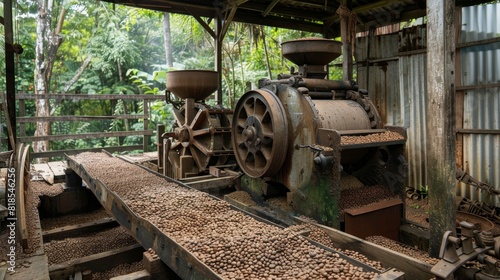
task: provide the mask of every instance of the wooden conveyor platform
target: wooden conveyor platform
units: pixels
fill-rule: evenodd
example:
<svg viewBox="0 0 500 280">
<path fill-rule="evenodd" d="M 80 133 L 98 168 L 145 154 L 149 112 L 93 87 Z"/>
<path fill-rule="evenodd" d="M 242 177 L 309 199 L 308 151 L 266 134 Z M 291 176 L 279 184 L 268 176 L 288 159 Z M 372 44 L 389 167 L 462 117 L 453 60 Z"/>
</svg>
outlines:
<svg viewBox="0 0 500 280">
<path fill-rule="evenodd" d="M 356 277 L 375 277 L 379 279 L 399 279 L 405 274 L 396 270 L 380 271 L 332 250 L 295 233 L 238 209 L 224 201 L 194 189 L 142 167 L 111 156 L 105 153 L 85 153 L 67 157 L 68 167 L 75 171 L 86 183 L 104 207 L 116 220 L 119 224 L 127 229 L 145 249 L 152 248 L 167 266 L 183 279 L 216 279 L 281 278 L 296 279 L 315 276 L 315 279 L 326 279 L 336 273 L 356 273 Z"/>
</svg>

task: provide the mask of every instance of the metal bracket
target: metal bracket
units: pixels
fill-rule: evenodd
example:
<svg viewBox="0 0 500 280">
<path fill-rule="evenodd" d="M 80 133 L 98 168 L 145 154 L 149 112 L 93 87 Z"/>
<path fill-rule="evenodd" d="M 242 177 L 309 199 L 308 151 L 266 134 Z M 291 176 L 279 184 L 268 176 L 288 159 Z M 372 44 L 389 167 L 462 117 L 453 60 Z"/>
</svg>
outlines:
<svg viewBox="0 0 500 280">
<path fill-rule="evenodd" d="M 312 152 L 314 152 L 314 163 L 322 169 L 326 169 L 330 167 L 333 164 L 334 160 L 333 156 L 328 156 L 323 154 L 324 149 L 320 147 L 312 145 L 296 145 L 296 148 L 307 148 L 311 149 Z"/>
<path fill-rule="evenodd" d="M 454 279 L 453 273 L 465 263 L 470 260 L 475 259 L 480 254 L 488 251 L 491 247 L 482 248 L 478 247 L 474 248 L 472 242 L 475 227 L 473 225 L 462 221 L 461 226 L 463 225 L 462 238 L 454 237 L 452 231 L 446 231 L 442 239 L 439 257 L 443 258 L 431 269 L 431 273 L 436 276 L 436 279 Z M 456 250 L 456 245 L 463 244 L 463 248 Z"/>
<path fill-rule="evenodd" d="M 454 263 L 458 261 L 459 259 L 458 255 L 456 251 L 456 245 L 459 245 L 461 241 L 460 239 L 454 236 L 452 231 L 446 231 L 444 235 L 443 236 L 440 249 L 439 257 L 446 261 L 450 263 Z"/>
</svg>

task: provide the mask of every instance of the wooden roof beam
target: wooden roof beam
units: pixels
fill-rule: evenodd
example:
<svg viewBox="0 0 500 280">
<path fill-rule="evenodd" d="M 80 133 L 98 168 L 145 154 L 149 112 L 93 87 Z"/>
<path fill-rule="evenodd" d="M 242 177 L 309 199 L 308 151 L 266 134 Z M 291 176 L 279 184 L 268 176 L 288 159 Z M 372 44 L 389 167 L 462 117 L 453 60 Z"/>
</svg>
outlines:
<svg viewBox="0 0 500 280">
<path fill-rule="evenodd" d="M 269 13 L 275 6 L 279 1 L 280 3 L 280 0 L 273 0 L 262 13 L 262 16 L 266 17 Z"/>
<path fill-rule="evenodd" d="M 190 13 L 202 26 L 211 36 L 214 40 L 216 37 L 216 35 L 212 28 L 200 17 L 197 15 L 193 13 Z M 186 10 L 190 11 L 187 9 L 186 9 Z"/>
<path fill-rule="evenodd" d="M 358 26 L 358 31 L 361 31 L 368 30 L 372 27 L 377 27 L 384 26 L 409 20 L 425 16 L 426 14 L 426 9 L 419 9 L 417 10 L 412 10 L 405 12 L 401 12 L 400 11 L 399 16 L 395 16 L 389 20 L 385 22 L 381 22 L 379 19 L 366 22 Z"/>
<path fill-rule="evenodd" d="M 227 16 L 224 20 L 225 21 L 222 27 L 222 29 L 219 35 L 219 38 L 222 42 L 222 40 L 225 36 L 230 24 L 232 21 L 237 10 L 237 6 L 235 5 L 234 5 Z"/>
<path fill-rule="evenodd" d="M 334 9 L 333 8 L 329 9 L 328 8 L 326 5 L 322 5 L 318 4 L 310 3 L 299 1 L 291 1 L 291 3 L 294 7 L 295 6 L 299 8 L 302 7 L 306 7 L 314 9 L 318 9 L 325 10 L 325 11 L 330 10 L 330 12 L 333 12 Z"/>
<path fill-rule="evenodd" d="M 380 1 L 365 5 L 357 7 L 352 9 L 352 12 L 356 14 L 362 13 L 370 10 L 375 9 L 381 8 L 387 5 L 391 2 L 394 2 L 390 0 L 383 0 L 381 1 Z"/>
</svg>

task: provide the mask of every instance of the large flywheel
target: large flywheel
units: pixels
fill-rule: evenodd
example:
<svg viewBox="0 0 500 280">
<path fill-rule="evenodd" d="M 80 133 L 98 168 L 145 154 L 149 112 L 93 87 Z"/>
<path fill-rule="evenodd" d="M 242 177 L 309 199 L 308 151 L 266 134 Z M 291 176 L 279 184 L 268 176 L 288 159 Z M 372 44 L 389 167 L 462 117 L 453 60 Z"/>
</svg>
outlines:
<svg viewBox="0 0 500 280">
<path fill-rule="evenodd" d="M 193 119 L 187 124 L 185 120 L 186 110 L 185 106 L 178 110 L 174 110 L 174 115 L 176 122 L 174 132 L 168 133 L 173 139 L 170 149 L 169 156 L 171 163 L 175 170 L 179 170 L 180 174 L 173 175 L 174 178 L 182 178 L 188 175 L 193 176 L 208 169 L 208 166 L 224 164 L 232 157 L 233 153 L 231 147 L 230 133 L 231 125 L 231 110 L 213 108 L 205 104 L 195 103 L 193 110 Z M 192 164 L 184 164 L 192 160 Z"/>
<path fill-rule="evenodd" d="M 279 99 L 276 95 L 264 89 L 260 89 L 247 92 L 240 98 L 233 115 L 232 132 L 232 144 L 236 159 L 241 169 L 249 176 L 254 178 L 261 177 L 268 177 L 273 175 L 281 169 L 287 153 L 288 143 L 288 126 L 284 108 Z"/>
</svg>

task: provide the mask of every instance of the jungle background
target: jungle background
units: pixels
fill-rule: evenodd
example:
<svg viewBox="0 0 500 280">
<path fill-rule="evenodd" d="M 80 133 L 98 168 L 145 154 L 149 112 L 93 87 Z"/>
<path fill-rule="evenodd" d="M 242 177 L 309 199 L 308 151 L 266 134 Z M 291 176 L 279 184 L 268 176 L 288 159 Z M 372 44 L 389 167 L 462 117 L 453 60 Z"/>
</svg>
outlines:
<svg viewBox="0 0 500 280">
<path fill-rule="evenodd" d="M 165 73 L 171 70 L 194 69 L 214 70 L 215 52 L 214 40 L 193 17 L 132 8 L 93 0 L 18 0 L 14 5 L 14 42 L 23 46 L 23 52 L 15 57 L 16 73 L 16 93 L 51 94 L 67 93 L 80 94 L 150 94 L 165 95 Z M 261 78 L 275 78 L 280 73 L 288 73 L 293 64 L 282 57 L 280 46 L 285 41 L 305 37 L 321 37 L 321 35 L 291 30 L 232 22 L 223 43 L 223 107 L 234 108 L 239 97 Z M 149 128 L 155 130 L 158 124 L 166 124 L 168 130 L 173 120 L 171 105 L 162 100 L 152 102 L 112 100 L 99 101 L 89 100 L 58 102 L 52 101 L 48 104 L 39 104 L 34 100 L 25 100 L 25 116 L 112 115 L 143 114 L 145 106 L 149 106 Z M 26 135 L 51 135 L 114 131 L 140 130 L 144 127 L 141 119 L 116 119 L 109 120 L 31 123 L 25 124 Z M 68 139 L 50 142 L 35 148 L 41 151 L 138 144 L 142 142 L 142 136 L 128 136 L 87 139 Z M 0 76 L 5 77 L 5 49 L 0 47 Z M 331 66 L 330 79 L 341 79 L 341 68 Z M 6 132 L 3 126 L 1 151 L 7 150 Z M 0 79 L 0 92 L 4 97 L 6 88 L 5 79 Z M 149 149 L 154 150 L 156 136 L 152 134 Z M 0 37 L 0 45 L 4 46 L 4 35 Z M 339 57 L 333 64 L 341 62 Z M 0 29 L 4 33 L 3 24 Z"/>
</svg>

